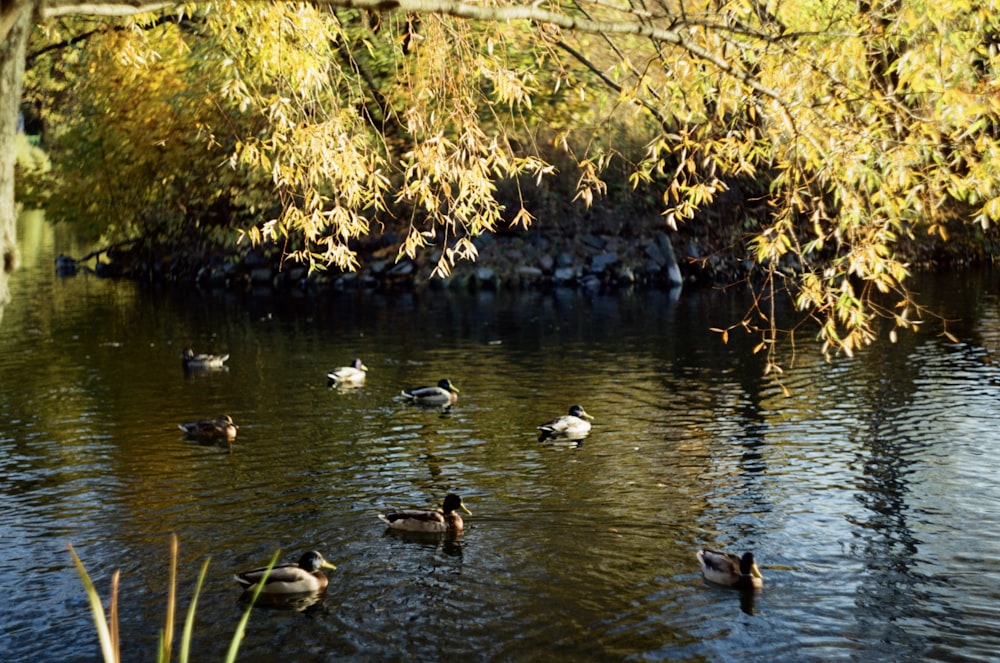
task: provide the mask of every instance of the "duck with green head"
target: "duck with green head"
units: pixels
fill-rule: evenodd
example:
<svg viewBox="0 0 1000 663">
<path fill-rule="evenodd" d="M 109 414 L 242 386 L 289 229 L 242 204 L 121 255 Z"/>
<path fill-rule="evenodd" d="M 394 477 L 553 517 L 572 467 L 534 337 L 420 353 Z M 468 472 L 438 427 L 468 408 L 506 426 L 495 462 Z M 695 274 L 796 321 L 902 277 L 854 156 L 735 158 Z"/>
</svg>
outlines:
<svg viewBox="0 0 1000 663">
<path fill-rule="evenodd" d="M 763 577 L 756 563 L 755 558 L 752 552 L 746 552 L 741 556 L 731 553 L 702 549 L 696 555 L 701 566 L 703 577 L 708 581 L 714 584 L 741 589 L 761 589 L 763 585 Z"/>
<path fill-rule="evenodd" d="M 471 511 L 465 506 L 460 496 L 453 493 L 446 496 L 440 509 L 399 509 L 377 516 L 392 529 L 416 532 L 461 532 L 464 527 L 463 518 L 456 512 L 460 509 L 471 515 Z"/>
<path fill-rule="evenodd" d="M 324 591 L 330 582 L 321 569 L 336 569 L 335 565 L 325 560 L 319 551 L 309 551 L 302 555 L 297 562 L 277 565 L 269 570 L 265 567 L 258 568 L 236 574 L 235 579 L 247 592 L 254 592 L 258 584 L 263 583 L 262 594 L 297 594 Z"/>
<path fill-rule="evenodd" d="M 356 358 L 350 366 L 346 366 L 333 369 L 327 375 L 330 386 L 361 386 L 365 381 L 368 368 L 364 364 L 360 358 Z"/>
<path fill-rule="evenodd" d="M 403 397 L 410 402 L 420 405 L 449 407 L 457 402 L 459 390 L 447 379 L 443 379 L 438 382 L 436 386 L 425 386 L 408 389 L 402 391 Z"/>
<path fill-rule="evenodd" d="M 548 439 L 556 439 L 579 440 L 588 435 L 591 429 L 590 421 L 594 418 L 584 411 L 583 407 L 579 405 L 574 405 L 569 408 L 568 414 L 551 420 L 538 426 L 539 434 L 538 441 L 542 442 Z"/>
</svg>

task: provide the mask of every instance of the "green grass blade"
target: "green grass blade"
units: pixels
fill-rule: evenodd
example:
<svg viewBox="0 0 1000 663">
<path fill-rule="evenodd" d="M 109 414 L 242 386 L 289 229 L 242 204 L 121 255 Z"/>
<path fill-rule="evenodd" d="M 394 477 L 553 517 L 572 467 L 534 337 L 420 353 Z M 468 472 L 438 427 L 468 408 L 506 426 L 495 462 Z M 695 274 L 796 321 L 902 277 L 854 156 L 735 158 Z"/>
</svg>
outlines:
<svg viewBox="0 0 1000 663">
<path fill-rule="evenodd" d="M 177 570 L 179 550 L 177 534 L 171 534 L 171 551 L 165 624 L 161 642 L 160 661 L 167 663 L 171 660 L 174 626 L 174 619 L 176 607 L 176 592 Z"/>
<path fill-rule="evenodd" d="M 188 661 L 196 609 L 197 604 L 202 586 L 210 563 L 210 558 L 207 558 L 204 563 L 199 574 L 192 599 L 186 617 L 181 639 L 178 663 L 187 663 Z"/>
<path fill-rule="evenodd" d="M 115 655 L 115 648 L 112 641 L 111 633 L 100 597 L 93 583 L 75 550 L 70 542 L 69 549 L 75 566 L 85 587 L 90 603 L 92 614 L 97 631 L 105 663 L 120 663 Z"/>
<path fill-rule="evenodd" d="M 267 574 L 263 578 L 258 584 L 246 610 L 237 626 L 224 663 L 234 663 L 240 645 L 245 634 L 246 627 L 254 605 L 262 590 L 266 580 Z M 267 573 L 273 568 L 280 556 L 280 550 L 275 552 L 267 568 Z"/>
</svg>

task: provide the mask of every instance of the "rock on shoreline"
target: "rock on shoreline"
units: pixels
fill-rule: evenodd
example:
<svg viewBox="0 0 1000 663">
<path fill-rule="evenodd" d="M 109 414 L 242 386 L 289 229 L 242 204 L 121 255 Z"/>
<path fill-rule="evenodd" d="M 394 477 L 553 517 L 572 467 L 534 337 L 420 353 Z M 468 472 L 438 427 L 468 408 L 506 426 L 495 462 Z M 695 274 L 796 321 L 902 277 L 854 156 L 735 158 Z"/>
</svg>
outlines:
<svg viewBox="0 0 1000 663">
<path fill-rule="evenodd" d="M 234 291 L 287 290 L 319 291 L 356 289 L 401 290 L 417 288 L 518 289 L 565 287 L 600 289 L 643 287 L 666 288 L 738 281 L 753 268 L 745 261 L 702 250 L 695 238 L 682 239 L 678 248 L 665 231 L 628 238 L 611 235 L 550 236 L 530 231 L 507 235 L 484 234 L 473 240 L 479 254 L 476 260 L 456 262 L 446 278 L 431 277 L 441 251 L 426 251 L 414 259 L 405 257 L 397 261 L 399 243 L 389 236 L 372 239 L 373 246 L 357 249 L 360 266 L 356 272 L 318 269 L 310 273 L 306 265 L 283 262 L 279 247 L 264 245 L 238 254 L 235 249 L 199 256 L 175 251 L 155 259 L 140 251 L 96 252 L 87 257 L 97 257 L 94 270 L 83 259 L 76 264 L 81 272 L 130 279 L 153 284 L 175 284 Z"/>
</svg>

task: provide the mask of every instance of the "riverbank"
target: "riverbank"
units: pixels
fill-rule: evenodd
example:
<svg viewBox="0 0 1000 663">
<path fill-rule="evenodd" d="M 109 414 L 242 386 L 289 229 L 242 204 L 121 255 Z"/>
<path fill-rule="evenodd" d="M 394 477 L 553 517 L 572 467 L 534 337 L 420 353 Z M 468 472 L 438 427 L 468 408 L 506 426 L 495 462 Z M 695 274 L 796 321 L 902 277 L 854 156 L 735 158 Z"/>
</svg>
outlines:
<svg viewBox="0 0 1000 663">
<path fill-rule="evenodd" d="M 682 240 L 679 251 L 669 232 L 661 231 L 642 236 L 625 237 L 594 233 L 561 237 L 526 230 L 518 233 L 484 234 L 473 240 L 479 254 L 475 261 L 457 261 L 446 278 L 432 275 L 440 257 L 440 250 L 424 251 L 415 258 L 399 257 L 400 242 L 391 234 L 378 236 L 358 248 L 359 267 L 356 271 L 314 270 L 311 274 L 305 265 L 285 261 L 278 246 L 261 246 L 244 252 L 232 248 L 198 254 L 185 251 L 164 252 L 156 257 L 151 252 L 111 250 L 99 252 L 78 260 L 61 256 L 56 268 L 65 275 L 87 270 L 102 276 L 239 291 L 254 288 L 336 290 L 355 288 L 393 290 L 428 287 L 487 289 L 563 286 L 596 288 L 635 287 L 670 288 L 739 277 L 741 261 L 719 254 L 703 255 L 694 243 Z"/>
<path fill-rule="evenodd" d="M 620 210 L 594 208 L 584 216 L 553 213 L 543 217 L 528 229 L 506 229 L 477 236 L 473 241 L 478 253 L 475 261 L 460 260 L 446 277 L 433 276 L 442 252 L 440 248 L 425 249 L 413 258 L 401 255 L 402 236 L 389 228 L 353 243 L 359 265 L 355 272 L 314 268 L 286 260 L 281 246 L 268 244 L 252 247 L 233 241 L 223 246 L 153 246 L 134 244 L 98 250 L 78 260 L 62 256 L 56 267 L 64 276 L 87 270 L 106 277 L 125 278 L 147 283 L 239 291 L 267 289 L 316 291 L 357 289 L 386 290 L 420 289 L 425 287 L 479 289 L 574 287 L 601 289 L 628 287 L 672 288 L 729 285 L 760 276 L 761 266 L 749 258 L 747 241 L 760 227 L 739 197 L 736 205 L 717 204 L 696 220 L 673 232 L 656 213 L 639 212 L 624 219 Z M 996 231 L 955 223 L 948 240 L 915 234 L 898 241 L 899 256 L 915 270 L 995 262 L 1000 246 Z M 792 275 L 801 269 L 790 253 L 780 268 Z"/>
<path fill-rule="evenodd" d="M 441 256 L 441 247 L 429 247 L 412 258 L 400 254 L 404 235 L 388 227 L 350 245 L 358 258 L 358 269 L 352 273 L 333 269 L 315 269 L 285 260 L 281 246 L 269 244 L 253 247 L 233 241 L 213 248 L 199 241 L 179 246 L 127 243 L 62 262 L 57 268 L 67 274 L 86 269 L 98 275 L 154 283 L 240 291 L 255 288 L 333 290 L 356 288 L 393 290 L 429 287 L 478 289 L 568 287 L 606 288 L 627 287 L 667 288 L 733 282 L 746 277 L 754 267 L 745 255 L 743 239 L 736 232 L 737 224 L 708 216 L 673 232 L 655 211 L 594 206 L 583 214 L 565 208 L 549 208 L 528 228 L 501 228 L 495 233 L 484 233 L 473 239 L 478 254 L 474 261 L 461 260 L 453 264 L 447 277 L 432 276 Z"/>
</svg>

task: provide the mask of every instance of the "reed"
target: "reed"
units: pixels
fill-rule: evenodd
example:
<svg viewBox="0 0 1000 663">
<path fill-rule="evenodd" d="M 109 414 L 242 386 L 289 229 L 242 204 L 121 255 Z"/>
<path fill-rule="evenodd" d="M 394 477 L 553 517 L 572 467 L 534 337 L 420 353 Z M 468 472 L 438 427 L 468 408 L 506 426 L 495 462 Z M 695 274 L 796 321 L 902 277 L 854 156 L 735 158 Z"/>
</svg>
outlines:
<svg viewBox="0 0 1000 663">
<path fill-rule="evenodd" d="M 118 596 L 120 573 L 117 569 L 112 575 L 109 614 L 105 612 L 100 595 L 71 543 L 68 547 L 77 571 L 80 576 L 87 594 L 103 657 L 105 663 L 120 663 L 120 636 L 118 628 Z M 169 663 L 172 657 L 174 629 L 176 610 L 176 584 L 177 578 L 178 542 L 176 535 L 171 536 L 171 559 L 168 585 L 165 624 L 160 636 L 157 661 L 161 663 Z M 178 663 L 188 663 L 197 603 L 210 561 L 209 557 L 202 565 L 185 619 L 179 644 Z M 236 627 L 225 659 L 226 663 L 233 663 L 239 650 L 253 606 L 264 584 L 260 583 Z M 268 566 L 269 571 L 279 559 L 280 551 L 276 551 Z"/>
</svg>

